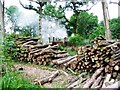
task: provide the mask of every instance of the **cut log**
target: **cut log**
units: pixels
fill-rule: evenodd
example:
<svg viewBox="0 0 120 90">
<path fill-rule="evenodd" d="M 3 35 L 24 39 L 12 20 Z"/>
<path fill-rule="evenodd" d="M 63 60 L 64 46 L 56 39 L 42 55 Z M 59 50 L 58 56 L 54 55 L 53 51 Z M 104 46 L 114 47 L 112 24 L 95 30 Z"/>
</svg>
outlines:
<svg viewBox="0 0 120 90">
<path fill-rule="evenodd" d="M 92 76 L 89 81 L 84 84 L 83 88 L 89 88 L 93 83 L 99 74 L 102 72 L 103 68 L 101 68 L 97 70 L 96 71 Z"/>
<path fill-rule="evenodd" d="M 67 57 L 70 55 L 67 53 L 62 53 L 64 54 L 59 54 L 55 55 L 56 60 L 57 59 Z"/>
<path fill-rule="evenodd" d="M 49 44 L 45 45 L 37 44 L 38 45 L 34 45 L 30 47 L 30 49 L 37 48 L 45 48 L 49 46 Z"/>
<path fill-rule="evenodd" d="M 119 90 L 120 86 L 120 81 L 118 81 L 113 84 L 103 88 L 111 88 L 109 89 L 114 88 L 115 90 Z"/>
<path fill-rule="evenodd" d="M 38 79 L 34 80 L 34 84 L 37 85 L 42 85 L 46 83 L 54 81 L 52 80 L 57 77 L 59 73 L 59 71 L 57 71 L 52 74 L 52 75 L 42 79 Z"/>
<path fill-rule="evenodd" d="M 74 58 L 68 62 L 67 61 L 64 65 L 64 67 L 67 67 L 71 62 L 72 64 L 72 62 L 77 60 L 77 58 Z"/>
<path fill-rule="evenodd" d="M 81 78 L 88 73 L 85 72 L 81 74 L 77 77 L 71 79 L 69 83 L 68 81 L 68 84 L 65 86 L 68 87 L 74 86 L 72 84 Z"/>
<path fill-rule="evenodd" d="M 68 68 L 66 69 L 69 70 L 72 74 L 76 75 L 76 74 L 72 69 Z"/>
<path fill-rule="evenodd" d="M 103 83 L 102 88 L 108 87 L 106 85 L 106 83 L 108 83 L 111 77 L 111 74 L 107 74 Z"/>
<path fill-rule="evenodd" d="M 74 83 L 67 87 L 68 88 L 72 88 L 79 84 L 80 84 L 80 80 L 75 81 Z"/>
<path fill-rule="evenodd" d="M 99 86 L 100 81 L 101 83 L 102 76 L 100 75 L 94 82 L 92 86 L 91 87 L 91 88 L 95 88 L 95 87 Z"/>
<path fill-rule="evenodd" d="M 70 56 L 65 59 L 61 60 L 55 60 L 51 61 L 54 63 L 52 64 L 57 64 L 58 65 L 63 64 L 71 60 L 77 56 Z"/>
</svg>

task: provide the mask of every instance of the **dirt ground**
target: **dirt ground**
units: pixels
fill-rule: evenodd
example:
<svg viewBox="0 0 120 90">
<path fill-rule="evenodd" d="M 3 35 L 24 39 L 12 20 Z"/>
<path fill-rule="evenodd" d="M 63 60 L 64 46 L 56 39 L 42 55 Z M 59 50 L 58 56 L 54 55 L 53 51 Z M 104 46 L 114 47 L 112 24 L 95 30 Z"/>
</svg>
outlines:
<svg viewBox="0 0 120 90">
<path fill-rule="evenodd" d="M 25 64 L 15 64 L 14 67 L 22 73 L 25 77 L 29 79 L 31 83 L 33 83 L 35 79 L 41 79 L 51 75 L 52 74 L 58 70 L 60 71 L 60 74 L 51 82 L 53 83 L 47 83 L 43 85 L 44 87 L 49 88 L 61 88 L 65 87 L 68 82 L 73 78 L 77 76 L 66 73 L 63 71 L 58 69 L 46 67 L 44 66 L 45 67 L 40 67 L 36 65 L 30 64 L 31 65 Z"/>
</svg>

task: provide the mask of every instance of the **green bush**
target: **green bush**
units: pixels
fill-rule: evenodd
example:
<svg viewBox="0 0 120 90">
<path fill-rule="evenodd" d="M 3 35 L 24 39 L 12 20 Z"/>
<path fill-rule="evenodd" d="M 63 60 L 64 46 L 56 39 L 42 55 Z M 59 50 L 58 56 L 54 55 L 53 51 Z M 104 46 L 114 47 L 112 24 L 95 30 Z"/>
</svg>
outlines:
<svg viewBox="0 0 120 90">
<path fill-rule="evenodd" d="M 33 27 L 29 26 L 26 26 L 22 27 L 19 31 L 19 35 L 22 36 L 31 36 L 35 37 L 36 36 L 36 32 Z"/>
<path fill-rule="evenodd" d="M 105 30 L 104 26 L 99 26 L 94 28 L 89 36 L 90 41 L 91 40 L 99 36 L 100 35 L 105 36 Z"/>
<path fill-rule="evenodd" d="M 70 37 L 69 38 L 70 43 L 71 43 L 76 46 L 83 45 L 83 42 L 84 38 L 78 34 L 74 35 L 76 36 Z"/>
<path fill-rule="evenodd" d="M 3 52 L 6 57 L 10 57 L 9 56 L 15 59 L 17 54 L 17 50 L 16 52 L 17 49 L 15 47 L 14 38 L 18 35 L 14 34 L 11 34 L 6 36 L 4 41 Z"/>
</svg>

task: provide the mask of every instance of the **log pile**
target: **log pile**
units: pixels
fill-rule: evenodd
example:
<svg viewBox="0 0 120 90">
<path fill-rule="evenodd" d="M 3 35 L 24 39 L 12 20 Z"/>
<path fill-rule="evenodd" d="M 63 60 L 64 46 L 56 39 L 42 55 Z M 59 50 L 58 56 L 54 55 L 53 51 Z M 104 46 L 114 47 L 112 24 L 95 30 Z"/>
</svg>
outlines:
<svg viewBox="0 0 120 90">
<path fill-rule="evenodd" d="M 89 78 L 86 72 L 81 73 L 78 77 L 72 78 L 72 80 L 71 80 L 67 83 L 66 88 L 71 88 L 69 89 L 76 88 L 95 88 L 99 89 L 104 88 L 109 88 L 107 89 L 111 88 L 114 88 L 116 90 L 120 90 L 117 88 L 120 88 L 120 81 L 115 80 L 117 81 L 113 80 L 115 79 L 109 79 L 111 78 L 111 74 L 106 74 L 106 76 L 101 75 L 102 71 L 103 73 L 104 68 L 102 67 L 98 69 L 97 69 L 94 74 L 90 77 L 89 75 Z"/>
<path fill-rule="evenodd" d="M 18 47 L 17 58 L 22 61 L 32 62 L 36 64 L 43 65 L 48 65 L 57 66 L 55 65 L 60 66 L 62 64 L 63 64 L 75 58 L 75 56 L 72 57 L 71 55 L 70 57 L 66 51 L 62 51 L 58 50 L 58 45 L 47 44 L 45 45 L 37 44 L 38 39 L 34 39 L 30 37 L 17 37 L 15 40 L 16 45 L 17 49 Z"/>
<path fill-rule="evenodd" d="M 106 40 L 101 36 L 96 38 L 90 43 L 93 43 L 89 46 L 82 46 L 78 48 L 78 54 L 75 56 L 69 56 L 67 52 L 65 51 L 59 51 L 58 48 L 60 46 L 56 45 L 49 44 L 45 45 L 37 44 L 38 39 L 34 39 L 30 37 L 18 37 L 15 39 L 16 47 L 18 51 L 17 54 L 17 58 L 22 61 L 24 60 L 28 62 L 32 62 L 36 64 L 45 65 L 51 65 L 57 67 L 59 67 L 65 70 L 67 69 L 73 73 L 73 74 L 76 72 L 95 73 L 90 77 L 84 77 L 85 75 L 83 74 L 71 81 L 66 87 L 69 88 L 79 88 L 77 87 L 86 88 L 106 88 L 109 86 L 110 88 L 110 84 L 111 86 L 115 86 L 111 84 L 114 84 L 115 84 L 116 80 L 120 80 L 120 41 L 112 40 L 108 41 Z M 52 79 L 51 75 L 50 77 L 43 79 L 41 79 L 34 82 L 37 84 L 43 84 L 47 82 L 51 82 L 51 77 Z M 56 73 L 55 76 L 57 76 Z M 54 75 L 53 78 L 54 80 Z"/>
<path fill-rule="evenodd" d="M 120 79 L 119 77 L 120 73 L 120 42 L 118 41 L 113 41 L 115 40 L 108 41 L 106 40 L 101 36 L 92 41 L 92 45 L 90 46 L 85 46 L 79 47 L 78 52 L 77 61 L 73 61 L 69 66 L 69 68 L 70 68 L 74 71 L 80 71 L 91 72 L 89 73 L 96 72 L 94 71 L 101 67 L 104 67 L 104 69 L 102 73 L 104 76 L 107 73 L 111 74 L 112 76 L 110 77 L 114 78 L 118 78 Z"/>
<path fill-rule="evenodd" d="M 104 75 L 107 73 L 113 75 L 110 77 L 117 79 L 115 78 L 119 78 L 120 80 L 119 74 L 120 76 L 120 43 L 119 41 L 111 40 L 109 41 L 105 40 L 102 36 L 95 38 L 91 43 L 93 44 L 90 46 L 85 46 L 79 47 L 78 51 L 78 55 L 74 56 L 69 56 L 67 52 L 65 51 L 59 51 L 58 49 L 58 45 L 50 45 L 52 44 L 43 45 L 37 44 L 37 40 L 39 39 L 34 39 L 30 37 L 17 37 L 15 41 L 17 46 L 15 46 L 20 48 L 18 48 L 19 54 L 16 56 L 20 59 L 18 60 L 24 60 L 28 62 L 33 62 L 37 64 L 44 65 L 50 65 L 54 66 L 59 67 L 65 70 L 65 69 L 69 69 L 72 72 L 81 72 L 81 71 L 93 73 L 94 72 L 99 68 L 102 67 L 104 67 L 104 69 L 102 73 Z M 22 50 L 21 48 L 22 46 Z"/>
</svg>

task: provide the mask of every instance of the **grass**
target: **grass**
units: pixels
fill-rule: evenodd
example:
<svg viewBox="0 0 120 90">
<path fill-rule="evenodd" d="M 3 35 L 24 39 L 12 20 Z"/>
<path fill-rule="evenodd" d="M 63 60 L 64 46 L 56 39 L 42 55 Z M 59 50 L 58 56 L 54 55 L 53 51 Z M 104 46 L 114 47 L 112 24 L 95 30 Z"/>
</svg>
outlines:
<svg viewBox="0 0 120 90">
<path fill-rule="evenodd" d="M 1 49 L 4 47 L 1 45 L 0 46 L 0 90 L 13 89 L 24 89 L 22 88 L 26 89 L 30 88 L 28 89 L 32 90 L 36 88 L 40 88 L 38 89 L 42 88 L 43 88 L 43 87 L 39 85 L 40 86 L 36 85 L 35 85 L 31 83 L 30 82 L 27 78 L 23 77 L 22 74 L 14 69 L 13 70 L 13 65 L 18 62 L 13 61 L 11 58 L 12 57 L 5 57 Z"/>
<path fill-rule="evenodd" d="M 53 87 L 55 88 L 59 88 L 57 89 L 61 88 L 65 88 L 65 84 L 57 84 Z"/>
<path fill-rule="evenodd" d="M 35 88 L 40 88 L 40 86 L 34 85 L 28 82 L 30 81 L 25 78 L 21 76 L 23 75 L 20 74 L 20 72 L 14 71 L 11 72 L 6 72 L 4 76 L 2 77 L 2 81 L 0 82 L 0 86 L 2 86 L 2 89 L 8 89 L 6 88 L 10 89 L 8 88 L 14 88 L 18 89 L 23 88 L 32 88 L 30 89 Z"/>
</svg>

